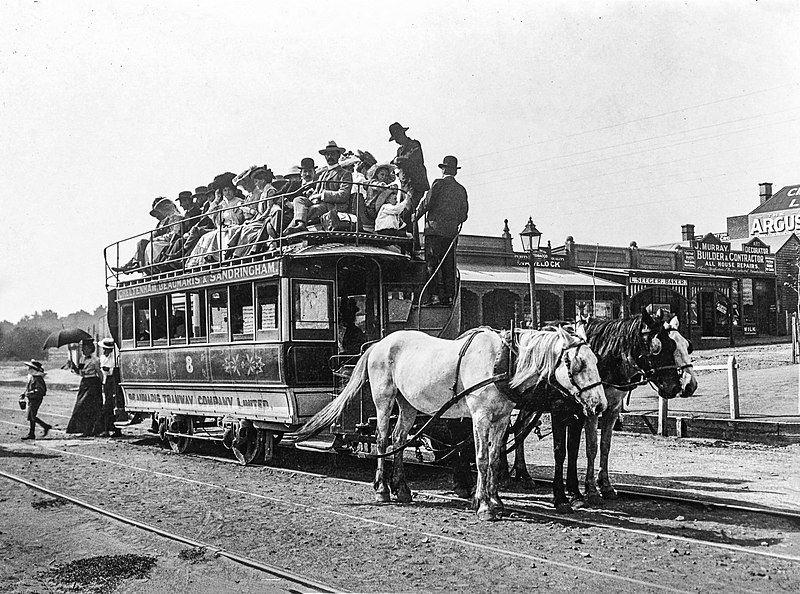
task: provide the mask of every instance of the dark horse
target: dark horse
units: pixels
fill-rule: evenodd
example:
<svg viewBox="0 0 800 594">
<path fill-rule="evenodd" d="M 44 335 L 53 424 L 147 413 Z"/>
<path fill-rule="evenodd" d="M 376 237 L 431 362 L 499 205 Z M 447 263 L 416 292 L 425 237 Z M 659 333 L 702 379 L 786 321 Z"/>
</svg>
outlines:
<svg viewBox="0 0 800 594">
<path fill-rule="evenodd" d="M 645 312 L 624 320 L 579 322 L 585 329 L 590 346 L 598 358 L 598 369 L 604 385 L 608 406 L 598 421 L 598 416 L 583 416 L 582 411 L 555 393 L 550 395 L 555 467 L 553 486 L 555 506 L 560 512 L 572 512 L 572 503 L 581 504 L 583 499 L 578 486 L 577 465 L 581 428 L 585 428 L 587 463 L 585 485 L 587 497 L 592 505 L 600 505 L 604 499 L 614 499 L 618 496 L 608 477 L 608 458 L 613 430 L 626 397 L 636 387 L 650 383 L 664 399 L 692 396 L 697 386 L 690 361 L 691 345 L 678 331 L 677 316 L 667 323 L 660 309 L 654 317 Z M 514 471 L 516 479 L 532 484 L 524 458 L 524 438 L 515 443 Z M 597 424 L 601 427 L 601 457 L 599 477 L 595 480 L 594 463 L 597 452 Z M 526 407 L 521 410 L 518 427 L 527 422 L 537 410 Z M 563 461 L 568 454 L 568 461 L 566 495 L 563 480 Z"/>
</svg>

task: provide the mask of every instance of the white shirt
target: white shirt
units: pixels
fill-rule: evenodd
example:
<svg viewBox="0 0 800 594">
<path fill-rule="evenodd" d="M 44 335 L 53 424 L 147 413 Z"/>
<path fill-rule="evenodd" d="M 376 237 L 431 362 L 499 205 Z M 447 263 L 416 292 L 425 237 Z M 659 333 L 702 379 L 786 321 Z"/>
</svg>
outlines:
<svg viewBox="0 0 800 594">
<path fill-rule="evenodd" d="M 107 356 L 103 350 L 100 355 L 100 364 L 103 376 L 104 383 L 108 377 L 112 375 L 114 369 L 117 365 L 116 352 L 117 351 L 113 350 Z M 107 372 L 105 368 L 109 368 Z"/>
<path fill-rule="evenodd" d="M 375 222 L 375 231 L 390 229 L 399 229 L 402 223 L 401 218 L 402 213 L 405 211 L 408 204 L 408 196 L 396 204 L 384 203 L 381 207 L 377 214 Z"/>
</svg>

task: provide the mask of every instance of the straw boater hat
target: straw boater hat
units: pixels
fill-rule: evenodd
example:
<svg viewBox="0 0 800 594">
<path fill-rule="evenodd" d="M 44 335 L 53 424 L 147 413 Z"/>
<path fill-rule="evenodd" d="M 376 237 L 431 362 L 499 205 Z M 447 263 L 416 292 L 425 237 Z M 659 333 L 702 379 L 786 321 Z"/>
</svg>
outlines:
<svg viewBox="0 0 800 594">
<path fill-rule="evenodd" d="M 114 349 L 115 345 L 113 338 L 106 338 L 102 340 L 101 340 L 99 344 L 104 349 Z"/>
<path fill-rule="evenodd" d="M 296 165 L 292 165 L 287 172 L 284 177 L 288 178 L 292 176 L 297 176 L 298 178 L 301 174 L 301 170 L 300 166 Z"/>
<path fill-rule="evenodd" d="M 345 153 L 346 149 L 338 146 L 334 140 L 330 140 L 325 148 L 318 151 L 320 154 L 324 155 L 331 152 Z"/>
<path fill-rule="evenodd" d="M 44 373 L 44 369 L 43 368 L 42 363 L 36 360 L 33 359 L 29 362 L 24 362 L 24 365 L 36 371 Z"/>
</svg>

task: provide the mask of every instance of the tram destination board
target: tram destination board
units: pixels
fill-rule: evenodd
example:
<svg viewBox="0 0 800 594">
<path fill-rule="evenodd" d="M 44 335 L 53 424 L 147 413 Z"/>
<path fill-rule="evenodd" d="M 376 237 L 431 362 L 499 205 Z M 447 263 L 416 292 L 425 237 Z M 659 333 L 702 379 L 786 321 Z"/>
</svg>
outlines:
<svg viewBox="0 0 800 594">
<path fill-rule="evenodd" d="M 118 300 L 126 299 L 139 296 L 174 291 L 208 285 L 275 276 L 279 274 L 279 260 L 270 261 L 235 267 L 217 269 L 184 277 L 169 279 L 159 280 L 143 284 L 126 287 L 121 287 L 118 291 Z"/>
</svg>

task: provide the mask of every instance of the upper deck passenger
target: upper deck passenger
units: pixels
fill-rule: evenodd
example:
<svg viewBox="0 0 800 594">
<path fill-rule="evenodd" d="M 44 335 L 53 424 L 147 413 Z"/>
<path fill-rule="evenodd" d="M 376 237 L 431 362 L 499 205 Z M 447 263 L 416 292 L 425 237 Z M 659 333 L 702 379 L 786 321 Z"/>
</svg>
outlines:
<svg viewBox="0 0 800 594">
<path fill-rule="evenodd" d="M 352 173 L 339 166 L 339 159 L 345 149 L 337 145 L 332 139 L 325 148 L 319 151 L 326 159 L 328 169 L 320 176 L 316 191 L 308 197 L 300 196 L 294 199 L 294 217 L 292 223 L 284 232 L 289 233 L 296 233 L 307 230 L 307 224 L 318 222 L 321 215 L 327 212 L 335 211 L 348 212 L 352 185 Z"/>
<path fill-rule="evenodd" d="M 138 240 L 135 254 L 131 260 L 122 267 L 111 267 L 114 272 L 131 272 L 143 266 L 153 263 L 165 248 L 170 245 L 173 235 L 179 233 L 179 226 L 174 224 L 181 221 L 182 217 L 174 203 L 167 197 L 158 197 L 153 202 L 150 215 L 159 220 L 151 235 L 152 241 L 148 238 L 143 238 Z"/>
</svg>

